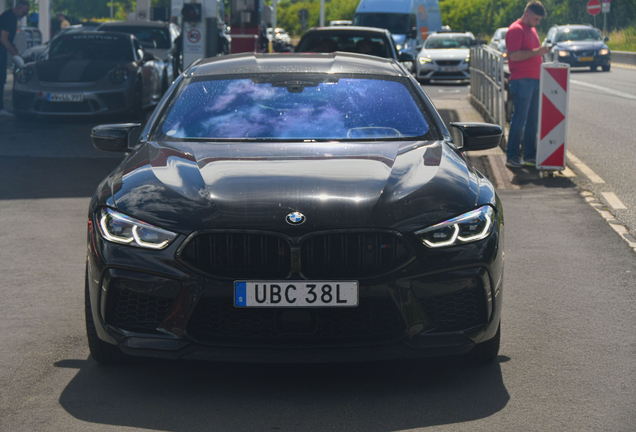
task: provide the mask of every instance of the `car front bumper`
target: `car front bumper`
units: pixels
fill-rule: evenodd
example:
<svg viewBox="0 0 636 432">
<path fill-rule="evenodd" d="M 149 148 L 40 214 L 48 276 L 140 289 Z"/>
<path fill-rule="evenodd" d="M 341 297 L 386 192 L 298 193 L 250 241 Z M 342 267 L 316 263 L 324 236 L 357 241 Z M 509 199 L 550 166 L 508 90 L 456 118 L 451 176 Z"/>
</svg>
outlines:
<svg viewBox="0 0 636 432">
<path fill-rule="evenodd" d="M 396 271 L 380 277 L 359 280 L 359 306 L 355 308 L 305 308 L 305 312 L 312 325 L 300 331 L 281 325 L 285 314 L 298 308 L 238 308 L 234 306 L 234 280 L 205 276 L 192 271 L 175 259 L 182 237 L 163 251 L 144 250 L 105 242 L 89 222 L 88 286 L 92 316 L 99 339 L 119 347 L 122 352 L 133 356 L 249 362 L 332 362 L 401 359 L 463 354 L 496 335 L 501 317 L 503 268 L 502 227 L 496 227 L 490 237 L 474 244 L 439 251 L 415 259 Z"/>
<path fill-rule="evenodd" d="M 134 107 L 135 90 L 133 86 L 127 84 L 121 85 L 113 85 L 106 89 L 96 89 L 92 83 L 81 84 L 75 83 L 70 84 L 62 83 L 42 83 L 36 87 L 28 85 L 15 85 L 13 91 L 13 103 L 15 114 L 29 116 L 88 116 L 106 114 L 119 114 L 130 113 Z M 73 101 L 57 102 L 50 100 L 52 95 L 81 95 L 81 101 Z"/>
<path fill-rule="evenodd" d="M 437 63 L 431 62 L 432 63 L 418 64 L 417 67 L 417 79 L 434 80 L 451 80 L 455 81 L 459 80 L 464 81 L 470 79 L 469 65 L 467 63 L 463 63 L 456 65 L 446 66 L 438 65 Z"/>
</svg>

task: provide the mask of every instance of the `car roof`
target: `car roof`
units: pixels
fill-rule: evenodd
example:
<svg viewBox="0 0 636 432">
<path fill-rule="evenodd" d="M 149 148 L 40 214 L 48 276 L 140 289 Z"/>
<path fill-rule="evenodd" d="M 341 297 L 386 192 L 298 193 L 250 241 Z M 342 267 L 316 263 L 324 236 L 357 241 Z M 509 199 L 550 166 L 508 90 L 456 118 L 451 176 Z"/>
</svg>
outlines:
<svg viewBox="0 0 636 432">
<path fill-rule="evenodd" d="M 598 31 L 598 29 L 597 29 L 591 25 L 583 24 L 568 24 L 564 25 L 557 25 L 553 26 L 558 28 L 557 29 L 569 28 L 588 29 L 592 29 L 596 31 Z"/>
<path fill-rule="evenodd" d="M 90 31 L 74 32 L 69 32 L 59 36 L 62 38 L 66 38 L 71 37 L 69 38 L 88 35 L 105 35 L 110 36 L 121 39 L 130 39 L 134 38 L 134 35 L 126 33 L 105 31 L 89 30 Z"/>
<path fill-rule="evenodd" d="M 108 21 L 103 23 L 98 27 L 146 27 L 163 28 L 168 27 L 171 23 L 160 21 Z"/>
<path fill-rule="evenodd" d="M 387 29 L 383 29 L 374 27 L 356 26 L 327 26 L 323 27 L 314 27 L 309 29 L 305 34 L 318 32 L 325 33 L 339 34 L 350 33 L 374 33 L 381 34 L 390 35 L 390 33 Z"/>
<path fill-rule="evenodd" d="M 246 53 L 208 58 L 197 63 L 185 72 L 186 76 L 197 77 L 228 75 L 247 75 L 263 73 L 281 73 L 352 74 L 377 75 L 394 77 L 407 76 L 398 63 L 391 59 L 346 52 L 335 52 L 326 54 L 316 53 L 288 53 L 274 54 Z"/>
<path fill-rule="evenodd" d="M 449 31 L 438 31 L 440 32 L 435 32 L 430 35 L 431 36 L 449 37 L 456 36 L 465 36 L 473 38 L 475 37 L 472 32 Z"/>
</svg>

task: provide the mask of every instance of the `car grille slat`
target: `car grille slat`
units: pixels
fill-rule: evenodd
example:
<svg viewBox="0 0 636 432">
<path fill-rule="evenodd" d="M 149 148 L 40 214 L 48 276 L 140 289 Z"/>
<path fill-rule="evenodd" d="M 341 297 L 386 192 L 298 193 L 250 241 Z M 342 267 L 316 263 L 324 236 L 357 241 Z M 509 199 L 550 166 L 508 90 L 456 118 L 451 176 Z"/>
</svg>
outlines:
<svg viewBox="0 0 636 432">
<path fill-rule="evenodd" d="M 279 278 L 285 278 L 289 275 L 291 267 L 291 248 L 288 242 L 277 236 L 269 234 L 253 233 L 200 233 L 192 238 L 188 243 L 181 254 L 181 258 L 185 263 L 199 271 L 215 276 L 229 278 L 262 278 L 266 279 Z"/>
<path fill-rule="evenodd" d="M 346 233 L 317 234 L 305 240 L 301 245 L 301 262 L 302 272 L 305 277 L 317 279 L 322 278 L 357 278 L 372 277 L 387 273 L 394 270 L 410 260 L 410 253 L 405 244 L 393 233 L 355 232 Z"/>
<path fill-rule="evenodd" d="M 392 271 L 404 264 L 410 259 L 410 252 L 398 236 L 392 233 L 380 232 L 345 232 L 313 234 L 300 240 L 301 273 L 304 277 L 327 279 L 342 278 L 346 279 L 372 277 Z M 267 280 L 290 277 L 292 240 L 274 234 L 256 233 L 201 233 L 191 238 L 179 258 L 191 267 L 210 275 L 235 279 L 256 278 Z"/>
</svg>

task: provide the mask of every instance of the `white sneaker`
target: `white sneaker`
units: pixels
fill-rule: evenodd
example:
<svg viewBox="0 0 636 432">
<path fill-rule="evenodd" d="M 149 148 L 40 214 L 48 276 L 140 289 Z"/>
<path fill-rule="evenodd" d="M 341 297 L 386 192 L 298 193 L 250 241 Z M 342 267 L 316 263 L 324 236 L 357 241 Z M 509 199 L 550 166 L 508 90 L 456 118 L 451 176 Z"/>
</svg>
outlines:
<svg viewBox="0 0 636 432">
<path fill-rule="evenodd" d="M 8 117 L 13 116 L 13 113 L 7 111 L 3 109 L 1 110 L 0 111 L 0 116 L 4 116 Z"/>
</svg>

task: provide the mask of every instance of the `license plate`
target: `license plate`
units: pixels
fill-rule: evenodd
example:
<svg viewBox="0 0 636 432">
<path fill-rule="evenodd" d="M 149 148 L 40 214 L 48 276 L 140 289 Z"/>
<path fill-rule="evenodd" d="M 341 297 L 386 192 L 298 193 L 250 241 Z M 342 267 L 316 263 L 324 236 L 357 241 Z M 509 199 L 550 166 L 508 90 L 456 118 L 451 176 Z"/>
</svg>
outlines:
<svg viewBox="0 0 636 432">
<path fill-rule="evenodd" d="M 441 72 L 453 72 L 458 70 L 458 67 L 448 66 L 446 67 L 440 67 L 439 70 Z"/>
<path fill-rule="evenodd" d="M 594 60 L 594 57 L 580 57 L 577 59 L 581 62 L 589 62 Z"/>
<path fill-rule="evenodd" d="M 358 281 L 268 281 L 264 282 L 252 281 L 235 281 L 235 307 L 358 307 Z"/>
<path fill-rule="evenodd" d="M 81 93 L 49 93 L 47 96 L 47 100 L 51 102 L 82 102 L 84 99 L 84 95 Z"/>
</svg>

